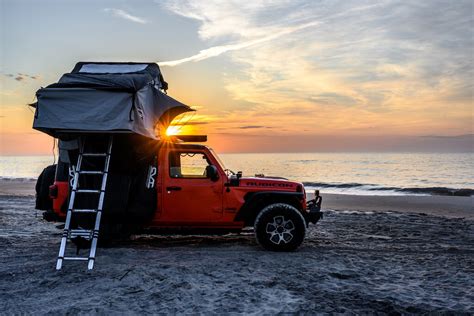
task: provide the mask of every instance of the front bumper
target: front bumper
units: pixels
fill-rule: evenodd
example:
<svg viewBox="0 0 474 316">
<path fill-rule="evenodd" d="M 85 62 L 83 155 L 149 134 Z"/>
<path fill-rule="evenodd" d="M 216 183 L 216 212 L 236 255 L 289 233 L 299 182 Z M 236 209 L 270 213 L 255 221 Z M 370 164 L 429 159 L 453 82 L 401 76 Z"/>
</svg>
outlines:
<svg viewBox="0 0 474 316">
<path fill-rule="evenodd" d="M 323 218 L 323 213 L 321 210 L 321 204 L 322 200 L 320 198 L 319 201 L 313 200 L 308 201 L 306 209 L 307 209 L 307 213 L 305 215 L 306 222 L 316 224 L 319 220 Z"/>
</svg>

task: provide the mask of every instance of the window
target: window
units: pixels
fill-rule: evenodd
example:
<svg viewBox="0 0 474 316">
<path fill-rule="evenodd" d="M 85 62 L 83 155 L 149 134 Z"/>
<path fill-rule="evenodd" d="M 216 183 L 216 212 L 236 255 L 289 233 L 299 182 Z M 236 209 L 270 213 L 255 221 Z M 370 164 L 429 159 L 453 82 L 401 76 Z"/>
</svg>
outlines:
<svg viewBox="0 0 474 316">
<path fill-rule="evenodd" d="M 170 177 L 175 178 L 206 178 L 206 168 L 210 163 L 207 158 L 203 153 L 193 152 L 171 152 L 169 157 L 170 171 Z"/>
<path fill-rule="evenodd" d="M 81 73 L 96 73 L 100 74 L 111 73 L 132 73 L 141 71 L 145 69 L 149 64 L 84 64 L 79 71 Z"/>
</svg>

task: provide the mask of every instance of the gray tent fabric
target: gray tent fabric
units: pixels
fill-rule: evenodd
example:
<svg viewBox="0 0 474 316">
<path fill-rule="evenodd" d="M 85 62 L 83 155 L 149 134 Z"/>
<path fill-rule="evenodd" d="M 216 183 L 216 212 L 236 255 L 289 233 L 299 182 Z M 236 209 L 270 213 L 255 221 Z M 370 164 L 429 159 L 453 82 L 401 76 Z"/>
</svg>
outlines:
<svg viewBox="0 0 474 316">
<path fill-rule="evenodd" d="M 92 132 L 127 132 L 139 134 L 150 138 L 157 139 L 155 129 L 157 125 L 162 126 L 168 125 L 176 115 L 189 111 L 194 111 L 190 107 L 170 97 L 161 91 L 168 87 L 156 63 L 103 63 L 83 62 L 77 64 L 71 73 L 64 74 L 57 83 L 48 86 L 37 91 L 37 102 L 32 106 L 36 107 L 33 128 L 59 138 L 69 133 Z"/>
</svg>

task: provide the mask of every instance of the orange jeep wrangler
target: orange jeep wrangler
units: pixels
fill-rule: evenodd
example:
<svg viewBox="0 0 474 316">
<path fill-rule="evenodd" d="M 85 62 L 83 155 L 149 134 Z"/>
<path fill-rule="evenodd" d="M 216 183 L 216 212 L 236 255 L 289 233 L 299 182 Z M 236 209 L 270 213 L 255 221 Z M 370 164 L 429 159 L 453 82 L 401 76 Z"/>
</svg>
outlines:
<svg viewBox="0 0 474 316">
<path fill-rule="evenodd" d="M 304 185 L 281 178 L 259 176 L 243 177 L 241 172 L 236 173 L 228 169 L 210 147 L 189 142 L 195 140 L 205 140 L 205 136 L 175 136 L 151 145 L 149 140 L 127 135 L 115 135 L 103 204 L 100 238 L 107 239 L 126 236 L 132 233 L 176 233 L 209 234 L 239 232 L 246 227 L 254 227 L 256 241 L 266 249 L 277 251 L 290 251 L 296 249 L 303 241 L 307 225 L 318 221 L 321 217 L 320 205 L 312 210 L 307 209 Z M 80 141 L 85 143 L 84 138 L 59 145 L 60 151 L 69 147 L 67 159 L 60 157 L 58 165 L 47 167 L 40 176 L 37 185 L 37 208 L 46 210 L 44 219 L 64 222 L 68 209 L 68 202 L 74 182 L 74 170 L 78 164 L 78 156 L 82 155 L 83 177 L 77 182 L 84 187 L 100 187 L 103 164 L 100 160 L 105 158 L 94 152 L 105 142 L 105 135 L 88 136 L 88 146 L 92 149 L 81 148 Z M 85 210 L 97 208 L 97 197 L 88 197 L 83 191 L 80 201 L 76 196 L 76 205 L 72 208 Z M 88 224 L 87 213 L 74 224 L 80 228 Z M 140 148 L 147 148 L 147 152 L 134 151 L 132 146 Z M 86 151 L 90 152 L 86 165 Z M 142 146 L 136 146 L 141 140 Z"/>
<path fill-rule="evenodd" d="M 37 91 L 37 102 L 31 104 L 35 109 L 33 128 L 58 139 L 59 157 L 57 165 L 47 167 L 38 178 L 36 208 L 45 210 L 44 219 L 65 221 L 56 269 L 61 269 L 64 260 L 88 261 L 89 270 L 93 268 L 99 237 L 101 241 L 143 232 L 219 233 L 238 232 L 245 227 L 254 227 L 257 242 L 267 249 L 281 251 L 294 250 L 302 243 L 308 223 L 316 223 L 321 216 L 320 203 L 312 203 L 308 210 L 303 184 L 282 179 L 261 176 L 245 177 L 226 168 L 210 148 L 196 143 L 208 140 L 206 136 L 185 136 L 165 137 L 163 132 L 178 115 L 195 110 L 169 96 L 166 92 L 168 86 L 157 63 L 113 62 L 78 62 L 70 73 L 63 74 L 59 81 Z M 91 246 L 89 257 L 67 256 L 66 244 L 69 239 L 79 247 Z"/>
</svg>

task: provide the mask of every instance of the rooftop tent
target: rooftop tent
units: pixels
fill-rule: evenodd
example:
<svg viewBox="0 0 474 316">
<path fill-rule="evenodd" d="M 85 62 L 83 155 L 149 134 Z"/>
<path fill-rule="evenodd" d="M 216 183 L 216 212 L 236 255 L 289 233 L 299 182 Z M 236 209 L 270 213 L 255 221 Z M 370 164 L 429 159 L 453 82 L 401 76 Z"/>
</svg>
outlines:
<svg viewBox="0 0 474 316">
<path fill-rule="evenodd" d="M 155 128 L 158 124 L 162 128 L 168 125 L 176 115 L 189 111 L 194 111 L 190 107 L 170 97 L 162 92 L 168 89 L 157 63 L 114 63 L 80 62 L 74 68 L 71 73 L 64 74 L 59 81 L 37 91 L 37 102 L 32 106 L 36 107 L 33 128 L 59 138 L 70 133 L 89 132 L 121 132 L 134 133 L 156 139 Z"/>
</svg>

